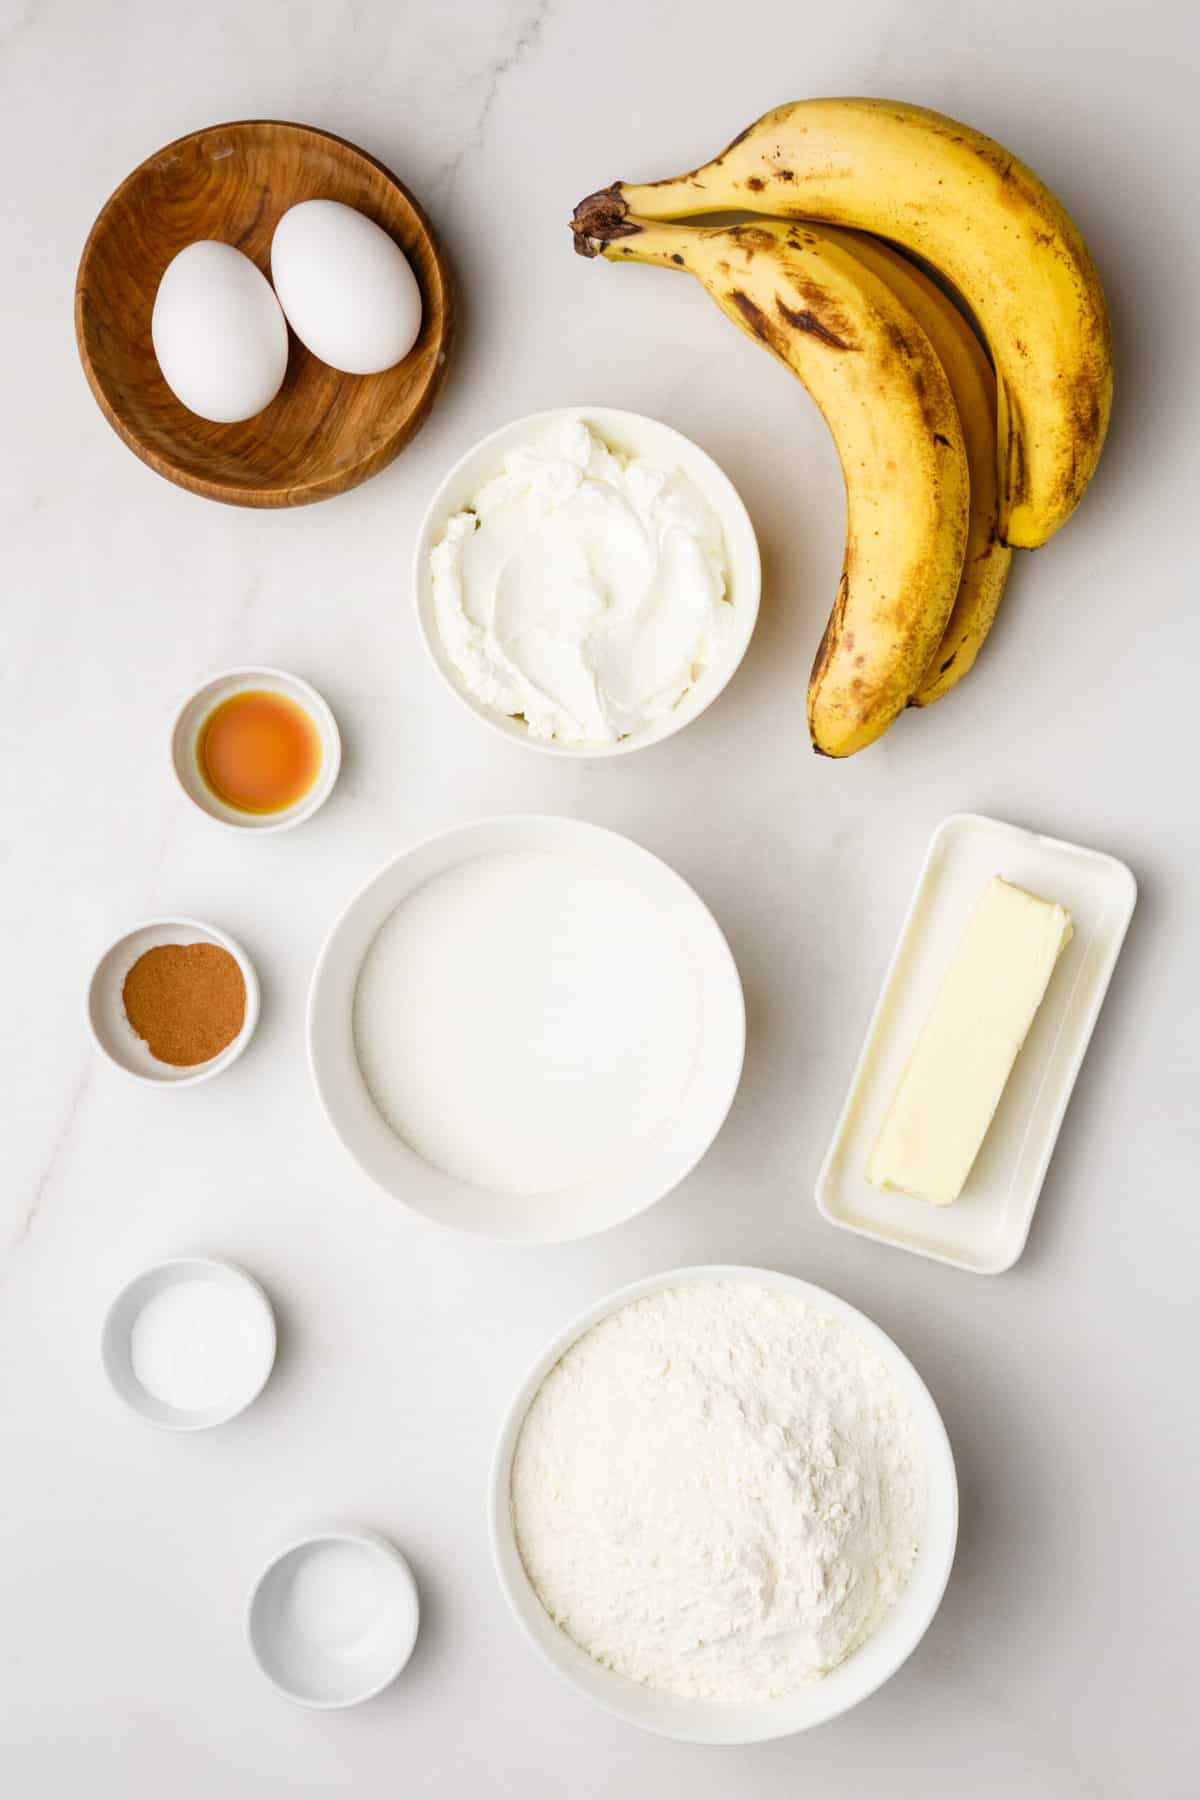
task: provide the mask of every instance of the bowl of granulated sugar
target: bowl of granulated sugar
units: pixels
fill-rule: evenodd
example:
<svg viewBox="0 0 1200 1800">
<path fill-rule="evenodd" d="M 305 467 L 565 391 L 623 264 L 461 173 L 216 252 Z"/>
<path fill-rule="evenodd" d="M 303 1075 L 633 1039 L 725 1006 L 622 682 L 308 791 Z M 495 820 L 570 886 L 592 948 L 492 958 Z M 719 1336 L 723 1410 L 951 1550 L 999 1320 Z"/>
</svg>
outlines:
<svg viewBox="0 0 1200 1800">
<path fill-rule="evenodd" d="M 383 868 L 346 906 L 321 950 L 310 989 L 307 1045 L 316 1091 L 332 1128 L 359 1166 L 402 1206 L 441 1225 L 514 1243 L 567 1241 L 625 1222 L 667 1194 L 702 1158 L 727 1116 L 740 1079 L 745 1037 L 744 997 L 732 955 L 713 915 L 684 880 L 648 850 L 617 834 L 574 819 L 522 815 L 479 820 L 414 845 Z"/>
</svg>

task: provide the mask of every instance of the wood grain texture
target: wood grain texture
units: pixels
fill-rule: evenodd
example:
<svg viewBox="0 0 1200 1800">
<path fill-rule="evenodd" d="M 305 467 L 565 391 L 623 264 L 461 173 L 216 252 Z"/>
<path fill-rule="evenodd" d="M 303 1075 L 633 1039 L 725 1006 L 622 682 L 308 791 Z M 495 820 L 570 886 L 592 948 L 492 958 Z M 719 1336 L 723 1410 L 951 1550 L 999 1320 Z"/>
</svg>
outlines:
<svg viewBox="0 0 1200 1800">
<path fill-rule="evenodd" d="M 129 175 L 101 210 L 84 247 L 75 287 L 76 336 L 85 373 L 103 413 L 127 445 L 156 473 L 206 498 L 246 507 L 287 507 L 326 499 L 366 480 L 393 459 L 427 418 L 444 372 L 454 332 L 454 306 L 448 271 L 419 205 L 394 175 L 369 155 L 330 133 L 285 121 L 247 120 L 208 128 L 185 136 L 149 158 Z M 318 361 L 289 332 L 289 362 L 283 386 L 271 404 L 253 419 L 235 424 L 213 424 L 192 414 L 174 397 L 158 369 L 151 342 L 151 315 L 158 284 L 170 260 L 189 243 L 209 238 L 233 244 L 269 276 L 269 248 L 275 225 L 287 208 L 311 198 L 337 199 L 361 211 L 387 231 L 407 255 L 421 290 L 424 311 L 420 336 L 411 353 L 393 369 L 369 377 L 343 374 Z"/>
</svg>

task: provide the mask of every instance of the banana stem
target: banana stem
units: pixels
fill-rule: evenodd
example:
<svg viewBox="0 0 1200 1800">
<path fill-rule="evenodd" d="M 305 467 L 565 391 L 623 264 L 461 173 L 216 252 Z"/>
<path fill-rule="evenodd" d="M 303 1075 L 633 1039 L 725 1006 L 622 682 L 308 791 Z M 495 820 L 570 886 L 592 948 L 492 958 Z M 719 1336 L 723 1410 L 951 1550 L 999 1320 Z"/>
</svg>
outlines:
<svg viewBox="0 0 1200 1800">
<path fill-rule="evenodd" d="M 602 256 L 615 261 L 625 259 L 682 268 L 686 262 L 686 248 L 696 235 L 689 227 L 641 219 L 631 214 L 617 188 L 612 187 L 590 195 L 576 207 L 571 226 L 577 253 L 589 257 Z"/>
</svg>

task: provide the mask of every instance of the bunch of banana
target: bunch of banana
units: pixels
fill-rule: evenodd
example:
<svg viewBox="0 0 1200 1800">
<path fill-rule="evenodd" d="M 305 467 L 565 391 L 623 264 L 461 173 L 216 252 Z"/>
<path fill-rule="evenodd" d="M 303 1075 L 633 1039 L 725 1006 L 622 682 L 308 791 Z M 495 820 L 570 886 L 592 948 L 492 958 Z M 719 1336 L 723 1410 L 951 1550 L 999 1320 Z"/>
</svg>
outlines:
<svg viewBox="0 0 1200 1800">
<path fill-rule="evenodd" d="M 1081 238 L 1061 205 L 1030 171 L 993 141 L 941 115 L 897 102 L 844 99 L 795 103 L 766 114 L 713 161 L 680 178 L 641 185 L 617 183 L 580 203 L 573 222 L 576 246 L 584 255 L 657 262 L 693 273 L 730 317 L 787 364 L 811 392 L 835 435 L 848 491 L 846 555 L 838 594 L 809 683 L 809 717 L 814 746 L 828 755 L 847 756 L 879 737 L 906 704 L 927 705 L 947 692 L 971 666 L 996 613 L 1014 546 L 1037 547 L 1053 534 L 1076 506 L 1100 456 L 1111 403 L 1110 343 L 1102 288 Z M 912 252 L 958 290 L 986 338 L 991 366 L 963 315 L 944 291 L 892 245 Z M 714 228 L 677 223 L 702 213 L 765 213 L 762 223 Z"/>
</svg>

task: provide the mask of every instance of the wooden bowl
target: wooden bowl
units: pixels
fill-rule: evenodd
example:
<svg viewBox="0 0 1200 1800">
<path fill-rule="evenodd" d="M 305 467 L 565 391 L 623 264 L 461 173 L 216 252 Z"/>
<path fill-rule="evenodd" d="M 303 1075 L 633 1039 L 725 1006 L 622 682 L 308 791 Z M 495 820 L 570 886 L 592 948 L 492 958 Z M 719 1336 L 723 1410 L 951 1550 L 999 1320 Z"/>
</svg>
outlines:
<svg viewBox="0 0 1200 1800">
<path fill-rule="evenodd" d="M 134 170 L 105 204 L 84 246 L 76 283 L 75 312 L 77 342 L 89 384 L 106 418 L 133 452 L 160 475 L 206 498 L 252 507 L 286 507 L 326 499 L 362 482 L 389 463 L 425 421 L 442 378 L 453 333 L 454 312 L 448 272 L 421 209 L 397 178 L 372 157 L 329 132 L 282 121 L 246 120 L 197 131 L 172 143 Z M 311 198 L 333 198 L 355 207 L 386 230 L 405 252 L 420 286 L 424 309 L 420 338 L 403 362 L 379 375 L 349 376 L 321 363 L 292 336 L 284 385 L 270 405 L 250 420 L 233 424 L 210 423 L 189 412 L 173 395 L 160 373 L 151 341 L 151 312 L 162 273 L 179 250 L 195 240 L 214 239 L 238 246 L 268 276 L 270 243 L 277 220 L 292 205 Z"/>
</svg>

